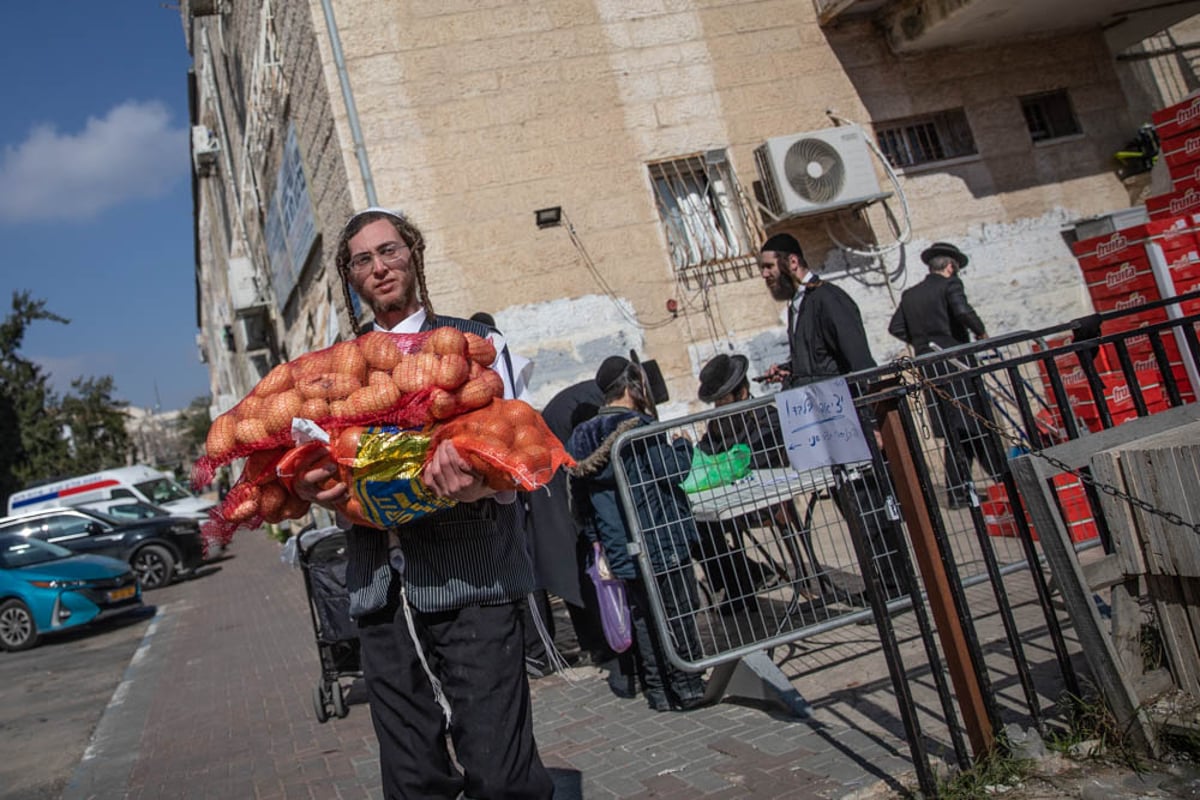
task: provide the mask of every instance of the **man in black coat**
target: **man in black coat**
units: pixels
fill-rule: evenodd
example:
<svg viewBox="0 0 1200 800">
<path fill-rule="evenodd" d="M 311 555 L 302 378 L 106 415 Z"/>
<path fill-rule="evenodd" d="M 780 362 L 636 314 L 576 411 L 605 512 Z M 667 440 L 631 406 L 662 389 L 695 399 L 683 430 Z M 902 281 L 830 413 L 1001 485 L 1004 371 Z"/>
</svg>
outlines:
<svg viewBox="0 0 1200 800">
<path fill-rule="evenodd" d="M 698 560 L 714 595 L 714 602 L 720 613 L 735 613 L 753 608 L 755 591 L 772 583 L 774 578 L 770 570 L 748 556 L 745 545 L 744 530 L 746 526 L 762 524 L 764 519 L 756 515 L 719 522 L 696 522 L 700 538 Z M 754 469 L 786 468 L 788 461 L 775 406 L 766 405 L 736 414 L 715 418 L 708 423 L 704 434 L 697 443 L 697 449 L 708 455 L 717 455 L 728 451 L 737 444 L 744 444 L 751 449 L 751 464 Z M 749 399 L 748 360 L 744 355 L 720 353 L 709 360 L 701 370 L 698 399 L 719 408 Z M 765 516 L 776 516 L 786 524 L 785 509 L 779 505 L 768 509 Z M 726 535 L 731 536 L 738 547 L 731 549 Z"/>
<path fill-rule="evenodd" d="M 983 322 L 967 300 L 964 287 L 958 273 L 969 264 L 969 257 L 953 244 L 936 242 L 921 253 L 930 273 L 920 284 L 905 290 L 887 329 L 890 334 L 912 346 L 916 356 L 969 343 L 973 334 L 977 340 L 987 337 Z M 965 507 L 971 503 L 972 462 L 976 459 L 993 475 L 999 466 L 987 434 L 978 420 L 986 415 L 985 401 L 966 379 L 941 384 L 942 391 L 954 398 L 961 406 L 949 403 L 931 390 L 925 392 L 925 403 L 930 415 L 930 425 L 934 436 L 945 439 L 945 463 L 948 503 L 951 508 Z M 940 361 L 923 368 L 928 377 L 950 374 L 956 368 L 947 361 Z M 959 357 L 963 363 L 973 363 L 972 359 Z"/>
<path fill-rule="evenodd" d="M 567 479 L 565 471 L 559 470 L 545 489 L 529 494 L 532 528 L 538 549 L 535 567 L 541 585 L 564 600 L 580 649 L 582 659 L 598 664 L 616 657 L 608 647 L 601 626 L 595 590 L 585 573 L 590 546 L 579 533 L 567 502 Z M 603 395 L 594 379 L 590 378 L 562 389 L 542 409 L 542 416 L 553 434 L 565 444 L 576 426 L 595 416 L 604 402 Z"/>
<path fill-rule="evenodd" d="M 824 281 L 810 270 L 799 243 L 791 234 L 771 236 L 763 245 L 759 258 L 761 273 L 773 299 L 788 302 L 789 362 L 785 365 L 774 365 L 767 370 L 766 379 L 792 388 L 875 367 L 858 307 L 851 297 L 838 286 Z M 907 594 L 906 584 L 891 555 L 904 545 L 898 524 L 888 512 L 886 476 L 835 467 L 840 482 L 847 491 L 835 491 L 832 496 L 844 518 L 858 517 L 861 521 L 888 600 Z M 882 441 L 869 411 L 862 415 L 877 443 Z"/>
</svg>

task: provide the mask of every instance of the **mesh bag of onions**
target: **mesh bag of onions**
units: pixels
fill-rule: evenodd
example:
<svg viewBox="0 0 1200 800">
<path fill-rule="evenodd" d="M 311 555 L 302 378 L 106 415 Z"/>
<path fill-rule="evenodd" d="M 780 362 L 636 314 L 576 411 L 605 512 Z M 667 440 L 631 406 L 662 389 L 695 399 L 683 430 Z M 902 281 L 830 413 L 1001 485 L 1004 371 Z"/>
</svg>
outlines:
<svg viewBox="0 0 1200 800">
<path fill-rule="evenodd" d="M 351 497 L 338 508 L 353 523 L 381 529 L 403 524 L 453 505 L 453 500 L 435 495 L 420 479 L 423 468 L 437 448 L 448 441 L 484 478 L 489 487 L 498 490 L 534 490 L 547 484 L 560 466 L 574 463 L 537 411 L 521 400 L 492 399 L 488 405 L 426 428 L 403 429 L 393 425 L 346 427 L 326 442 L 314 441 L 293 448 L 258 451 L 249 458 L 243 475 L 211 520 L 203 526 L 206 545 L 227 544 L 236 529 L 303 516 L 310 505 L 294 494 L 292 487 L 299 464 L 334 462 L 338 469 L 324 489 L 340 481 L 347 485 Z"/>
<path fill-rule="evenodd" d="M 303 356 L 273 368 L 241 402 L 214 420 L 206 437 L 206 454 L 195 463 L 191 480 L 196 489 L 209 485 L 218 467 L 257 451 L 290 446 L 292 418 L 310 419 L 328 431 L 352 425 L 387 423 L 412 428 L 486 405 L 492 398 L 504 394 L 501 376 L 488 368 L 497 355 L 491 341 L 447 326 L 418 334 L 375 332 Z"/>
</svg>

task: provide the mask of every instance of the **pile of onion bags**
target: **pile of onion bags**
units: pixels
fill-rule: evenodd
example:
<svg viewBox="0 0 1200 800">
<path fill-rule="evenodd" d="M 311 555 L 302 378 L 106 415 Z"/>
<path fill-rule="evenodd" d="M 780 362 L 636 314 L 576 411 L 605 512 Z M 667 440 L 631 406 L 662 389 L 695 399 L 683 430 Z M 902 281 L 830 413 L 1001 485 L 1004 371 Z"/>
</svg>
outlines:
<svg viewBox="0 0 1200 800">
<path fill-rule="evenodd" d="M 206 441 L 206 453 L 193 467 L 192 484 L 198 490 L 210 484 L 217 468 L 236 459 L 271 452 L 276 463 L 293 443 L 291 430 L 293 418 L 309 419 L 333 435 L 349 427 L 376 424 L 419 429 L 482 406 L 503 395 L 504 387 L 500 375 L 488 368 L 497 355 L 491 341 L 447 326 L 416 334 L 375 332 L 304 355 L 272 369 L 241 402 L 212 422 Z M 205 525 L 206 542 L 227 543 L 235 529 L 292 518 L 299 498 L 283 496 L 260 471 L 247 468 Z"/>
</svg>

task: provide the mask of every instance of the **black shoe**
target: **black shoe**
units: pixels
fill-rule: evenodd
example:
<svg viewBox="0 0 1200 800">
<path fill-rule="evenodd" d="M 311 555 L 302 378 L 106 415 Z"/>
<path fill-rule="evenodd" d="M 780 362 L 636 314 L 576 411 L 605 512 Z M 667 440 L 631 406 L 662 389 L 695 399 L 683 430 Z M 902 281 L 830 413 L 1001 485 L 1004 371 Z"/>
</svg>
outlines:
<svg viewBox="0 0 1200 800">
<path fill-rule="evenodd" d="M 625 699 L 631 699 L 637 696 L 637 688 L 635 676 L 627 676 L 615 671 L 610 672 L 607 681 L 610 689 L 615 696 Z"/>
<path fill-rule="evenodd" d="M 527 675 L 533 679 L 539 679 L 545 677 L 550 671 L 549 667 L 541 661 L 527 657 L 525 659 L 525 667 Z"/>
<path fill-rule="evenodd" d="M 645 696 L 649 708 L 657 712 L 666 712 L 672 710 L 672 706 L 666 694 L 663 690 L 657 690 L 653 691 L 648 691 Z"/>
</svg>

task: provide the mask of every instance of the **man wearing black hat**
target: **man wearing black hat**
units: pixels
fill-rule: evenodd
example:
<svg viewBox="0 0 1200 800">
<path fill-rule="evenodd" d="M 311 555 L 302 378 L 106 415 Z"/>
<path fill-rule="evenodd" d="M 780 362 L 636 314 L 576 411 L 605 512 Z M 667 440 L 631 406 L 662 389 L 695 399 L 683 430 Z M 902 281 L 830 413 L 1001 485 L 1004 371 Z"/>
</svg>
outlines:
<svg viewBox="0 0 1200 800">
<path fill-rule="evenodd" d="M 953 244 L 936 241 L 920 255 L 930 272 L 922 282 L 904 291 L 888 328 L 890 334 L 913 346 L 916 356 L 969 343 L 973 333 L 976 339 L 986 338 L 987 334 L 983 322 L 967 300 L 962 282 L 957 274 L 969 264 L 969 257 Z M 929 409 L 931 430 L 936 437 L 945 439 L 945 463 L 948 503 L 951 508 L 965 507 L 971 503 L 969 486 L 973 459 L 978 458 L 987 469 L 994 471 L 998 463 L 992 456 L 989 441 L 975 414 L 984 415 L 982 399 L 966 381 L 955 381 L 941 385 L 942 390 L 956 399 L 963 407 L 954 406 L 930 390 L 925 393 L 925 405 Z M 950 374 L 955 368 L 945 360 L 924 367 L 927 377 Z"/>
<path fill-rule="evenodd" d="M 769 570 L 747 556 L 745 546 L 732 550 L 725 537 L 730 533 L 739 543 L 742 537 L 741 518 L 723 523 L 699 522 L 701 563 L 710 587 L 718 599 L 717 606 L 722 613 L 733 613 L 751 607 L 756 590 L 773 578 Z M 776 411 L 773 406 L 763 405 L 749 411 L 716 418 L 708 423 L 705 434 L 697 443 L 697 448 L 708 455 L 722 454 L 738 444 L 747 445 L 751 451 L 751 465 L 756 469 L 785 467 L 788 462 Z M 748 360 L 744 355 L 719 353 L 701 368 L 698 398 L 719 408 L 749 399 Z M 783 510 L 781 506 L 770 510 L 774 514 Z"/>
<path fill-rule="evenodd" d="M 838 286 L 824 281 L 809 269 L 798 241 L 792 235 L 784 233 L 772 236 L 764 243 L 759 258 L 761 273 L 774 299 L 788 302 L 789 364 L 771 366 L 765 378 L 792 388 L 875 367 L 859 309 L 851 297 Z M 895 567 L 891 556 L 901 547 L 902 540 L 897 525 L 887 516 L 885 495 L 879 476 L 837 467 L 838 480 L 849 491 L 835 491 L 833 496 L 844 519 L 853 515 L 860 519 L 888 599 L 899 597 L 906 592 L 902 575 Z M 877 429 L 870 425 L 877 442 L 881 441 Z M 869 419 L 873 416 L 867 411 L 863 416 Z"/>
<path fill-rule="evenodd" d="M 840 287 L 824 281 L 809 269 L 798 241 L 792 235 L 784 233 L 770 237 L 764 244 L 759 259 L 761 274 L 773 298 L 788 303 L 789 364 L 772 366 L 767 373 L 768 380 L 782 382 L 786 389 L 877 366 L 871 355 L 859 309 L 853 299 Z"/>
</svg>

